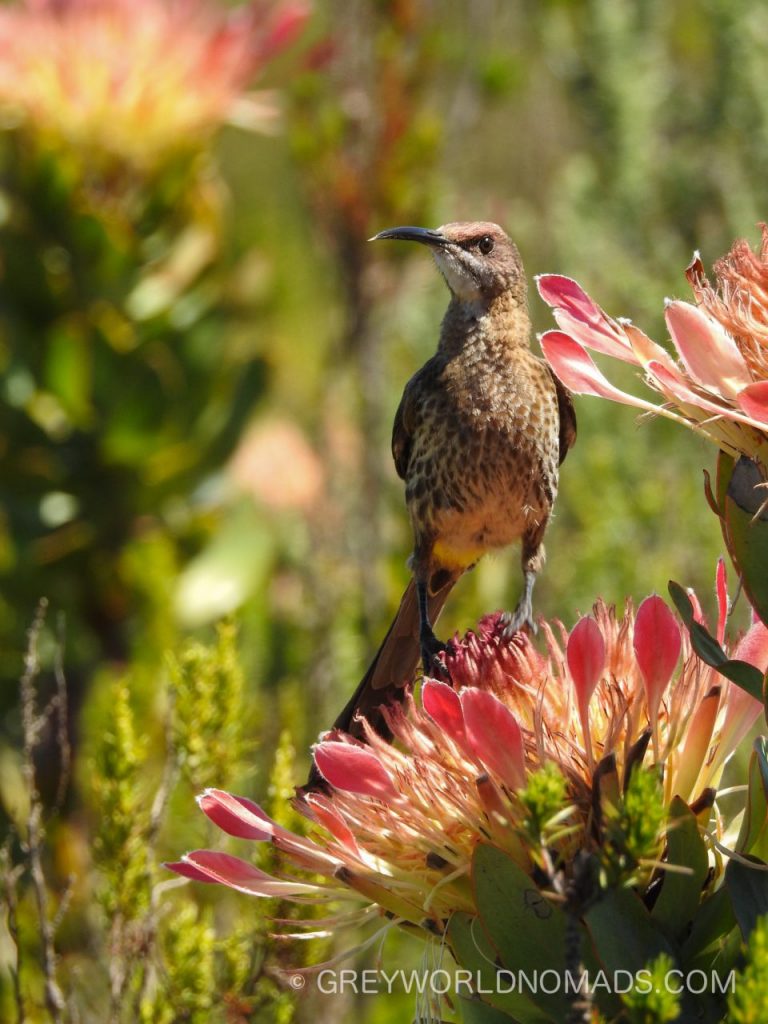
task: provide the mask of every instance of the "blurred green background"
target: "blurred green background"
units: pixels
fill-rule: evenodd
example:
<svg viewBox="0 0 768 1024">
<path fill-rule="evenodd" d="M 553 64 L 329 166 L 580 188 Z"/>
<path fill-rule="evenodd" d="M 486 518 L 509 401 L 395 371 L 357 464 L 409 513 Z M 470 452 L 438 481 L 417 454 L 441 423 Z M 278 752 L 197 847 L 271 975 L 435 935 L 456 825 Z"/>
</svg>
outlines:
<svg viewBox="0 0 768 1024">
<path fill-rule="evenodd" d="M 146 43 L 164 0 L 69 0 L 61 5 L 3 5 L 0 109 L 0 813 L 6 835 L 5 901 L 16 905 L 19 939 L 0 925 L 0 1018 L 13 1019 L 18 948 L 28 1019 L 99 1021 L 401 1020 L 412 1000 L 304 996 L 296 1006 L 275 981 L 275 966 L 322 959 L 322 949 L 273 948 L 260 906 L 190 887 L 166 891 L 159 860 L 211 841 L 191 798 L 202 785 L 232 786 L 291 818 L 285 797 L 307 771 L 309 743 L 333 718 L 374 652 L 408 578 L 409 525 L 388 448 L 391 423 L 404 383 L 432 352 L 448 294 L 425 253 L 365 241 L 385 226 L 495 219 L 516 239 L 530 276 L 547 270 L 574 276 L 613 316 L 627 316 L 664 342 L 663 299 L 689 296 L 683 271 L 697 247 L 708 266 L 766 215 L 768 9 L 756 0 L 665 3 L 660 0 L 457 0 L 317 0 L 306 18 L 294 4 L 261 4 L 225 22 L 225 7 L 190 5 Z M 566 463 L 535 611 L 571 624 L 600 595 L 614 603 L 665 590 L 670 577 L 696 588 L 708 608 L 722 539 L 703 498 L 703 470 L 714 466 L 714 451 L 666 422 L 637 423 L 632 409 L 578 399 L 579 441 Z M 516 601 L 519 576 L 515 552 L 488 559 L 460 584 L 440 626 L 444 636 Z M 57 1019 L 43 982 L 38 906 L 29 871 L 30 791 L 37 787 L 47 828 L 43 858 L 52 917 L 67 892 L 56 935 L 63 1006 Z M 37 642 L 39 708 L 67 681 L 68 770 L 55 705 L 35 733 L 33 759 L 18 700 L 27 630 L 41 596 L 50 602 Z M 71 16 L 91 26 L 57 47 L 55 35 Z M 530 287 L 535 330 L 551 327 L 550 314 Z M 242 93 L 258 77 L 259 103 L 247 105 Z M 115 72 L 105 88 L 100 61 Z"/>
</svg>

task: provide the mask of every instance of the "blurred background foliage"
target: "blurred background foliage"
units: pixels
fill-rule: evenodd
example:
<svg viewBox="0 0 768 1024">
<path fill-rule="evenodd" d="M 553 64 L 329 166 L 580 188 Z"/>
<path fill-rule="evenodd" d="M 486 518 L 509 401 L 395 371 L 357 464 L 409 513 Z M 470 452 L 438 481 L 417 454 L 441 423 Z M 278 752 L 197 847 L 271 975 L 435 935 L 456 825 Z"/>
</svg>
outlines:
<svg viewBox="0 0 768 1024">
<path fill-rule="evenodd" d="M 290 815 L 285 798 L 307 769 L 309 744 L 354 686 L 382 635 L 406 581 L 410 534 L 389 451 L 390 426 L 403 384 L 433 350 L 447 295 L 424 252 L 365 242 L 375 231 L 397 224 L 492 218 L 516 239 L 530 275 L 552 270 L 576 277 L 612 315 L 628 316 L 662 342 L 664 296 L 688 297 L 683 271 L 696 247 L 708 266 L 766 215 L 768 9 L 755 0 L 664 3 L 658 0 L 460 0 L 316 0 L 311 13 L 288 1 L 236 9 L 184 0 L 47 0 L 0 6 L 0 757 L 5 899 L 12 912 L 0 939 L 0 1018 L 13 1020 L 18 949 L 28 1020 L 288 1021 L 294 1000 L 277 982 L 279 967 L 319 959 L 316 949 L 268 951 L 262 907 L 171 883 L 157 862 L 210 840 L 191 799 L 201 785 L 233 786 Z M 631 409 L 579 400 L 579 442 L 564 467 L 557 516 L 548 536 L 549 563 L 537 588 L 537 613 L 571 622 L 600 595 L 612 602 L 662 591 L 672 576 L 709 598 L 721 536 L 702 496 L 702 467 L 713 467 L 713 452 L 666 422 L 637 423 Z M 488 559 L 460 585 L 440 627 L 445 634 L 516 600 L 515 553 Z M 402 1000 L 312 998 L 299 1000 L 298 1019 L 396 1020 L 409 1012 Z M 42 853 L 61 999 L 46 986 L 33 858 L 36 814 L 45 833 Z M 28 626 L 43 595 L 50 607 L 35 636 L 37 711 L 25 721 L 18 702 Z M 531 288 L 535 329 L 551 322 Z"/>
</svg>

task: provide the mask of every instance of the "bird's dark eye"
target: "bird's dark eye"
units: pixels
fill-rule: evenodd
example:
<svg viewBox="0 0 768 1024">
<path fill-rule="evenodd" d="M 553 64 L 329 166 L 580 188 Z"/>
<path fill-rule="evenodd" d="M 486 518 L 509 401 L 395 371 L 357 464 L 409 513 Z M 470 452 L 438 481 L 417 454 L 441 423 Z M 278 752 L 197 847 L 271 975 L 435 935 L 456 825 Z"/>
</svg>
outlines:
<svg viewBox="0 0 768 1024">
<path fill-rule="evenodd" d="M 486 235 L 479 239 L 478 246 L 479 251 L 484 255 L 488 254 L 494 249 L 494 239 L 490 236 Z"/>
</svg>

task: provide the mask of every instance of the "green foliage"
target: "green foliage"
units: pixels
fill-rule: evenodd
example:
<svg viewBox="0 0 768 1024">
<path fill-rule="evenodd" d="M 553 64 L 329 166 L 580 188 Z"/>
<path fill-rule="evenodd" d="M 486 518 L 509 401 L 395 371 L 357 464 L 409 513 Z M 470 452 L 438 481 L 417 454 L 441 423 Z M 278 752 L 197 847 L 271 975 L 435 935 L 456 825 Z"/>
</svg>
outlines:
<svg viewBox="0 0 768 1024">
<path fill-rule="evenodd" d="M 179 654 L 169 660 L 170 689 L 172 701 L 172 739 L 181 772 L 193 791 L 200 792 L 208 787 L 229 788 L 242 772 L 244 759 L 252 745 L 246 741 L 247 711 L 244 700 L 244 680 L 236 642 L 237 631 L 233 621 L 218 624 L 216 645 L 208 646 L 195 641 L 186 642 Z"/>
<path fill-rule="evenodd" d="M 145 774 L 146 746 L 137 736 L 128 684 L 122 682 L 114 685 L 112 695 L 112 719 L 103 736 L 92 766 L 93 795 L 97 811 L 96 831 L 94 848 L 96 863 L 103 875 L 101 898 L 110 919 L 128 919 L 141 915 L 149 904 L 150 877 L 147 856 L 147 841 L 150 824 L 148 805 L 151 796 L 146 787 L 147 781 Z"/>
<path fill-rule="evenodd" d="M 604 804 L 604 842 L 602 847 L 604 868 L 613 885 L 620 879 L 630 879 L 644 861 L 655 861 L 660 857 L 666 812 L 662 785 L 658 774 L 653 768 L 632 771 L 626 791 L 616 805 Z"/>
<path fill-rule="evenodd" d="M 667 954 L 663 953 L 649 963 L 641 982 L 637 982 L 632 991 L 621 995 L 621 1000 L 627 1012 L 625 1016 L 627 1024 L 668 1024 L 679 1019 L 680 1007 L 679 996 L 669 987 L 667 975 L 674 969 L 674 961 Z"/>
<path fill-rule="evenodd" d="M 728 1024 L 761 1024 L 768 1014 L 768 916 L 763 915 L 758 921 L 749 939 L 747 954 L 747 964 L 737 975 L 734 988 L 728 999 Z"/>
<path fill-rule="evenodd" d="M 140 1007 L 140 1021 L 144 1024 L 174 1024 L 178 1020 L 188 1021 L 192 1024 L 204 1024 L 209 1021 L 217 999 L 218 981 L 216 974 L 216 948 L 217 940 L 211 908 L 202 909 L 191 902 L 185 900 L 161 925 L 162 960 L 166 966 L 162 984 L 144 998 Z"/>
</svg>

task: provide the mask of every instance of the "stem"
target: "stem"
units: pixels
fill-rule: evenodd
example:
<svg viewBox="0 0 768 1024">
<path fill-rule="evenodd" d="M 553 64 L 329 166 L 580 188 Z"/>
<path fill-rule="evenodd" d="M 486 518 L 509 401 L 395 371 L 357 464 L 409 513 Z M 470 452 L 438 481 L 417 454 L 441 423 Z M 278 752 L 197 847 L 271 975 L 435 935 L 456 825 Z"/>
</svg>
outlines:
<svg viewBox="0 0 768 1024">
<path fill-rule="evenodd" d="M 47 602 L 43 599 L 39 604 L 35 617 L 28 633 L 28 643 L 21 682 L 21 710 L 23 737 L 23 758 L 22 773 L 27 785 L 30 803 L 26 841 L 23 846 L 28 859 L 40 929 L 41 945 L 41 958 L 44 980 L 45 1001 L 48 1012 L 54 1024 L 63 1024 L 66 1003 L 56 978 L 57 957 L 54 942 L 54 932 L 48 909 L 48 896 L 42 858 L 45 831 L 42 820 L 42 807 L 36 784 L 34 757 L 41 729 L 45 719 L 37 715 L 35 681 L 39 672 L 38 644 L 47 608 Z"/>
<path fill-rule="evenodd" d="M 0 851 L 0 857 L 7 909 L 7 923 L 8 931 L 16 951 L 16 965 L 9 970 L 12 975 L 17 1024 L 25 1024 L 26 1018 L 21 982 L 22 959 L 23 955 L 19 934 L 18 921 L 18 903 L 17 882 L 22 870 L 21 866 L 12 866 L 10 852 L 10 839 Z"/>
</svg>

